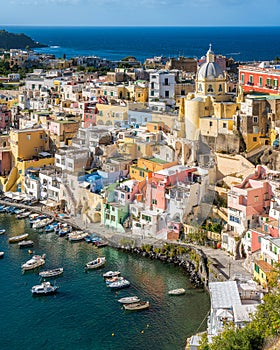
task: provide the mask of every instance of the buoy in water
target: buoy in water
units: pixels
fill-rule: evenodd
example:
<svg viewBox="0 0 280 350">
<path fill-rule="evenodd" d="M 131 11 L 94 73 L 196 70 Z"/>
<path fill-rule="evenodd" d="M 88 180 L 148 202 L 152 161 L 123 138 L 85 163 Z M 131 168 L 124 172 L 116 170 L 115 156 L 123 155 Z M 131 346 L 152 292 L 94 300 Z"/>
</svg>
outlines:
<svg viewBox="0 0 280 350">
<path fill-rule="evenodd" d="M 116 334 L 112 333 L 112 337 L 116 336 L 114 335 Z"/>
<path fill-rule="evenodd" d="M 142 329 L 141 334 L 144 334 L 144 330 L 143 331 Z"/>
</svg>

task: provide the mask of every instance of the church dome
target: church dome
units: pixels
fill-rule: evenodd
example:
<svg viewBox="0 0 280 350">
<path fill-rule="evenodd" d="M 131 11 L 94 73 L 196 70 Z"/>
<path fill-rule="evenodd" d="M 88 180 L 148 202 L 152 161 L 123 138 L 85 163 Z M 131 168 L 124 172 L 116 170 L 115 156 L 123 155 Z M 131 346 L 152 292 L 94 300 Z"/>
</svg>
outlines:
<svg viewBox="0 0 280 350">
<path fill-rule="evenodd" d="M 217 62 L 205 62 L 200 68 L 198 72 L 198 80 L 202 80 L 207 79 L 211 80 L 212 79 L 224 79 L 224 74 L 222 69 Z"/>
</svg>

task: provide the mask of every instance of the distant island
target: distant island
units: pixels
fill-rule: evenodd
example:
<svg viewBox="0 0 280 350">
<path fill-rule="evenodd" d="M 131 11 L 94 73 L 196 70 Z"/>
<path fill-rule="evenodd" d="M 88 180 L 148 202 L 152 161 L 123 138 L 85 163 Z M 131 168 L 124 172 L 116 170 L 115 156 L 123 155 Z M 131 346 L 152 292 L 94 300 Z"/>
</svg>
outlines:
<svg viewBox="0 0 280 350">
<path fill-rule="evenodd" d="M 0 48 L 8 50 L 11 49 L 24 49 L 28 47 L 29 48 L 36 48 L 47 47 L 47 45 L 42 44 L 33 40 L 33 39 L 26 35 L 22 33 L 18 34 L 10 33 L 5 30 L 0 30 Z"/>
</svg>

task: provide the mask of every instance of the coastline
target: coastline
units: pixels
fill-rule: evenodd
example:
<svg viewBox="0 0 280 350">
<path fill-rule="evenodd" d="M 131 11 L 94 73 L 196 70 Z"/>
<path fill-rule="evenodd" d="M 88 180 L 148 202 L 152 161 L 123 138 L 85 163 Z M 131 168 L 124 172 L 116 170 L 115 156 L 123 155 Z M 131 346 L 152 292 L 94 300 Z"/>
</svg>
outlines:
<svg viewBox="0 0 280 350">
<path fill-rule="evenodd" d="M 194 279 L 198 284 L 198 279 L 202 281 L 206 291 L 209 282 L 226 281 L 237 277 L 251 280 L 252 276 L 243 266 L 242 260 L 235 260 L 226 252 L 220 249 L 213 248 L 169 240 L 161 240 L 151 237 L 141 238 L 143 237 L 134 237 L 130 234 L 121 234 L 111 228 L 109 228 L 100 223 L 94 223 L 86 224 L 78 217 L 58 217 L 56 213 L 47 209 L 41 205 L 36 205 L 30 206 L 12 201 L 0 199 L 0 205 L 10 205 L 25 209 L 37 213 L 43 213 L 54 218 L 58 221 L 69 224 L 75 229 L 86 232 L 95 233 L 101 238 L 106 239 L 111 247 L 132 253 L 140 254 L 151 258 L 155 258 L 164 261 L 172 262 L 181 266 L 185 267 L 191 276 L 195 273 Z M 161 248 L 166 244 L 180 246 L 195 251 L 196 261 L 189 260 L 184 257 L 175 257 L 175 259 L 163 259 L 159 256 L 154 256 L 145 252 L 142 248 L 145 245 L 149 245 L 155 248 Z"/>
</svg>

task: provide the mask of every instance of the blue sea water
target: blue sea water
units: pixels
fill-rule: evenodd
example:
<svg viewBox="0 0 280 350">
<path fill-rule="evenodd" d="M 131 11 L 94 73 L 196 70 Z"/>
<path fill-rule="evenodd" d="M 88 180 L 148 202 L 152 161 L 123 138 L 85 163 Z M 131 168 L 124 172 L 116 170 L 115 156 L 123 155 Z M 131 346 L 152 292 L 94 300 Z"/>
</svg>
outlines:
<svg viewBox="0 0 280 350">
<path fill-rule="evenodd" d="M 147 58 L 157 55 L 172 57 L 181 55 L 199 58 L 207 52 L 210 43 L 212 43 L 214 52 L 231 57 L 238 61 L 269 60 L 280 55 L 280 27 L 42 27 L 20 26 L 3 26 L 2 28 L 14 33 L 24 33 L 30 36 L 35 40 L 50 46 L 36 51 L 41 52 L 53 53 L 58 57 L 63 57 L 63 53 L 68 58 L 80 55 L 94 55 L 113 60 L 119 60 L 129 55 L 133 55 L 142 62 Z"/>
<path fill-rule="evenodd" d="M 72 243 L 53 233 L 40 233 L 31 228 L 28 220 L 18 220 L 13 216 L 6 214 L 0 214 L 0 228 L 6 228 L 6 233 L 0 236 L 0 250 L 5 252 L 4 258 L 0 260 L 0 307 L 1 313 L 0 350 L 66 350 L 136 350 L 140 349 L 167 350 L 179 350 L 184 348 L 186 338 L 197 330 L 209 310 L 209 297 L 207 293 L 193 288 L 185 271 L 172 265 L 144 258 L 107 247 L 98 249 L 84 242 Z M 8 244 L 8 238 L 27 231 L 35 244 L 32 249 L 38 254 L 46 253 L 46 263 L 41 270 L 64 266 L 64 274 L 54 281 L 60 288 L 58 294 L 44 297 L 33 297 L 30 291 L 31 287 L 40 282 L 38 271 L 32 271 L 22 274 L 20 265 L 30 258 L 27 249 L 19 249 L 18 244 Z M 132 282 L 129 288 L 115 292 L 106 287 L 102 274 L 108 270 L 119 270 Z M 130 313 L 123 310 L 117 299 L 129 295 L 138 295 L 141 299 L 150 301 L 151 309 L 136 313 Z M 102 255 L 106 256 L 106 266 L 102 269 L 86 273 L 83 268 L 86 262 Z M 168 290 L 180 287 L 187 289 L 186 295 L 176 297 L 168 297 Z M 204 322 L 202 328 L 206 328 Z"/>
</svg>

